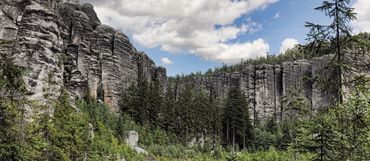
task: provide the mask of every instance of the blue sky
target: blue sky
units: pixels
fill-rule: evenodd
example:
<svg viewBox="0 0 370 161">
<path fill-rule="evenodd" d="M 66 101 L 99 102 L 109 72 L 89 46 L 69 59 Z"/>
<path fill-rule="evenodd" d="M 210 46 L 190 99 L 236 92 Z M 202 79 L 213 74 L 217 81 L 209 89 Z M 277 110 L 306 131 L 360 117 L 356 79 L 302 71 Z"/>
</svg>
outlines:
<svg viewBox="0 0 370 161">
<path fill-rule="evenodd" d="M 306 21 L 325 24 L 330 21 L 323 13 L 313 10 L 323 2 L 319 0 L 243 0 L 239 1 L 221 0 L 210 0 L 202 2 L 204 0 L 179 0 L 179 4 L 169 0 L 152 1 L 146 0 L 127 1 L 123 0 L 114 0 L 106 3 L 94 1 L 89 1 L 95 5 L 99 18 L 105 23 L 121 30 L 129 36 L 131 41 L 137 49 L 146 52 L 158 65 L 166 67 L 168 75 L 185 74 L 200 71 L 204 72 L 210 68 L 220 66 L 225 63 L 230 64 L 238 62 L 241 58 L 246 59 L 265 56 L 266 52 L 273 54 L 278 54 L 283 50 L 292 47 L 297 42 L 304 43 L 308 31 L 304 26 Z M 360 19 L 356 31 L 368 31 L 369 14 L 370 6 L 369 0 L 356 0 L 350 3 L 357 5 L 356 12 L 360 12 Z"/>
</svg>

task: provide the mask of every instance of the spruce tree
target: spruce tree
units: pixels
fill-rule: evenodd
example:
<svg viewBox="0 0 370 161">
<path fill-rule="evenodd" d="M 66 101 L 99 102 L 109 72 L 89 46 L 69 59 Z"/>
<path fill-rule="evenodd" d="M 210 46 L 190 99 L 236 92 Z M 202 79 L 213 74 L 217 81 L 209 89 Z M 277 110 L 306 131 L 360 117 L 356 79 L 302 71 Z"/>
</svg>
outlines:
<svg viewBox="0 0 370 161">
<path fill-rule="evenodd" d="M 161 110 L 161 119 L 160 117 L 161 127 L 164 129 L 170 132 L 175 132 L 175 128 L 177 127 L 176 123 L 175 123 L 178 116 L 176 114 L 176 105 L 177 107 L 174 91 L 175 90 L 171 87 L 173 86 L 169 86 L 165 94 L 164 99 L 163 107 Z"/>
<path fill-rule="evenodd" d="M 52 123 L 51 123 L 53 127 L 50 136 L 52 146 L 53 154 L 52 158 L 57 158 L 61 156 L 67 156 L 71 160 L 82 160 L 84 152 L 86 148 L 86 143 L 88 134 L 87 129 L 88 124 L 82 114 L 83 113 L 78 113 L 77 109 L 71 106 L 69 100 L 69 96 L 66 91 L 63 90 L 61 95 L 58 100 L 53 114 Z"/>
<path fill-rule="evenodd" d="M 335 127 L 340 134 L 340 141 L 337 147 L 337 160 L 366 160 L 370 158 L 370 147 L 368 139 L 369 139 L 370 119 L 369 120 L 370 108 L 370 101 L 369 99 L 370 95 L 369 88 L 364 85 L 359 85 L 346 102 L 330 110 L 330 114 L 334 116 L 334 123 Z"/>
<path fill-rule="evenodd" d="M 309 152 L 315 155 L 311 160 L 320 161 L 329 161 L 336 160 L 337 153 L 339 140 L 338 132 L 334 126 L 333 117 L 324 113 L 315 116 L 314 118 L 303 123 L 299 126 L 298 133 L 297 141 L 295 141 L 295 148 L 302 152 Z"/>
<path fill-rule="evenodd" d="M 26 145 L 26 138 L 27 134 L 25 123 L 25 109 L 24 102 L 25 104 L 24 95 L 26 90 L 24 81 L 22 77 L 25 70 L 23 67 L 17 66 L 14 62 L 14 60 L 7 55 L 1 53 L 0 56 L 0 122 L 0 160 L 26 160 L 27 158 L 25 154 L 27 150 L 24 145 Z"/>
<path fill-rule="evenodd" d="M 210 122 L 211 124 L 209 128 L 212 133 L 212 138 L 215 146 L 219 145 L 221 140 L 220 140 L 222 136 L 222 130 L 224 111 L 224 99 L 220 97 L 217 97 L 217 98 L 210 102 L 210 111 L 208 117 L 209 115 Z"/>
<path fill-rule="evenodd" d="M 194 103 L 193 108 L 194 114 L 193 119 L 195 123 L 195 127 L 194 125 L 196 135 L 202 133 L 200 134 L 206 135 L 208 134 L 208 130 L 206 129 L 210 126 L 209 123 L 210 123 L 209 116 L 205 116 L 205 114 L 209 114 L 210 109 L 209 108 L 209 102 L 208 97 L 205 92 L 204 90 L 196 90 L 195 92 L 194 99 Z"/>
<path fill-rule="evenodd" d="M 324 12 L 326 16 L 332 19 L 331 23 L 327 25 L 323 25 L 307 22 L 305 26 L 310 29 L 307 40 L 309 41 L 309 44 L 304 48 L 307 54 L 311 56 L 317 56 L 330 54 L 334 54 L 335 56 L 324 69 L 320 72 L 319 76 L 316 80 L 322 89 L 323 92 L 334 93 L 336 94 L 335 99 L 337 99 L 339 103 L 343 103 L 343 91 L 342 87 L 345 82 L 343 82 L 343 76 L 344 72 L 349 70 L 348 64 L 345 64 L 345 47 L 351 43 L 351 28 L 349 22 L 355 19 L 355 13 L 353 12 L 353 8 L 348 7 L 350 4 L 350 0 L 324 0 L 322 5 L 314 9 L 316 10 Z"/>
<path fill-rule="evenodd" d="M 138 94 L 137 101 L 138 105 L 136 108 L 134 107 L 137 111 L 138 122 L 142 125 L 147 124 L 149 121 L 150 110 L 149 109 L 149 83 L 146 81 L 141 81 L 143 82 L 139 82 L 138 90 Z"/>
<path fill-rule="evenodd" d="M 246 143 L 251 143 L 253 139 L 253 128 L 250 121 L 249 116 L 248 105 L 245 99 L 245 95 L 236 87 L 232 87 L 229 92 L 226 101 L 226 105 L 224 109 L 224 131 L 225 141 L 226 145 L 232 145 L 234 150 L 236 143 L 239 147 L 246 148 Z"/>
<path fill-rule="evenodd" d="M 178 103 L 177 107 L 178 117 L 176 120 L 176 124 L 178 125 L 177 132 L 180 136 L 185 138 L 188 139 L 192 133 L 193 135 L 194 133 L 195 128 L 194 113 L 194 101 L 193 103 L 194 97 L 193 90 L 193 86 L 187 84 L 181 93 L 178 99 Z"/>
<path fill-rule="evenodd" d="M 148 98 L 148 116 L 150 125 L 152 125 L 154 129 L 155 128 L 160 125 L 160 121 L 159 119 L 161 110 L 163 107 L 163 88 L 158 80 L 156 80 L 149 85 Z"/>
</svg>

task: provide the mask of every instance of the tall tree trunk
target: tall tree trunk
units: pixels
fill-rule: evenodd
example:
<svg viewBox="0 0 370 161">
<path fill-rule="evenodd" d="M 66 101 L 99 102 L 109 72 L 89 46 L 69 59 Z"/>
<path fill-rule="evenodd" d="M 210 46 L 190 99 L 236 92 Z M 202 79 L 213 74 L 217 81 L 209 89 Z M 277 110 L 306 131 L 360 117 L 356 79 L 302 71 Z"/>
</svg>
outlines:
<svg viewBox="0 0 370 161">
<path fill-rule="evenodd" d="M 234 152 L 235 150 L 235 126 L 233 122 L 233 145 L 232 143 L 233 147 Z"/>
<path fill-rule="evenodd" d="M 230 144 L 229 139 L 229 122 L 227 119 L 227 123 L 226 136 L 226 141 L 228 145 Z"/>
<path fill-rule="evenodd" d="M 243 134 L 243 149 L 247 148 L 246 147 L 246 129 L 244 129 Z"/>
<path fill-rule="evenodd" d="M 338 97 L 340 105 L 342 102 L 343 104 L 342 82 L 342 71 L 341 67 L 342 63 L 342 58 L 340 40 L 340 33 L 339 16 L 339 7 L 338 0 L 335 0 L 335 6 L 336 14 L 335 12 L 336 30 L 336 40 L 337 54 L 337 58 L 338 64 L 339 64 L 337 68 L 338 80 Z"/>
</svg>

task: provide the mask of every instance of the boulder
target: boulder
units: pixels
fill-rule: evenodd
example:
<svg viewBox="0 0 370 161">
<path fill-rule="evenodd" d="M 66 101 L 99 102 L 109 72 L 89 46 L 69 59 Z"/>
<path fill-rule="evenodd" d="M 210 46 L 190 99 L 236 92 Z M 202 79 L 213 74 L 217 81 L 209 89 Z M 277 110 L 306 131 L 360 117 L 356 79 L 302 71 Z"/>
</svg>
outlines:
<svg viewBox="0 0 370 161">
<path fill-rule="evenodd" d="M 138 153 L 141 154 L 141 153 L 147 155 L 148 153 L 145 149 L 141 148 L 138 146 L 139 136 L 137 132 L 135 131 L 128 131 L 126 135 L 126 145 L 127 143 L 130 147 L 131 148 Z"/>
<path fill-rule="evenodd" d="M 137 132 L 135 131 L 129 131 L 128 133 L 127 131 L 126 138 L 126 142 L 130 147 L 134 147 L 138 146 L 139 136 Z"/>
</svg>

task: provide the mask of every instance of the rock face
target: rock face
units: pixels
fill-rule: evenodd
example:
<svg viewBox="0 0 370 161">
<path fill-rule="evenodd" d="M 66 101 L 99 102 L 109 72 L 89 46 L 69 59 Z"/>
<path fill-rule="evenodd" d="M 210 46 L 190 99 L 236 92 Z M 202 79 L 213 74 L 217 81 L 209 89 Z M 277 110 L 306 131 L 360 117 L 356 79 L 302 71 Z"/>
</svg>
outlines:
<svg viewBox="0 0 370 161">
<path fill-rule="evenodd" d="M 206 75 L 181 78 L 171 78 L 168 85 L 172 86 L 177 96 L 184 88 L 186 84 L 191 84 L 196 88 L 203 88 L 209 93 L 211 97 L 226 97 L 227 93 L 231 86 L 236 86 L 244 93 L 249 104 L 251 118 L 255 124 L 266 122 L 269 118 L 276 118 L 277 122 L 284 119 L 283 98 L 287 96 L 289 90 L 292 89 L 300 91 L 303 96 L 307 98 L 308 102 L 311 102 L 312 110 L 328 106 L 330 98 L 319 90 L 316 84 L 312 83 L 309 78 L 312 78 L 316 76 L 332 58 L 331 56 L 324 56 L 309 60 L 296 60 L 275 64 L 264 64 L 252 65 L 248 64 L 244 65 L 240 71 L 232 73 L 216 73 L 210 76 L 204 76 Z M 352 56 L 345 59 L 358 66 L 362 66 L 366 68 L 358 69 L 356 73 L 361 74 L 370 75 L 370 71 L 366 64 L 369 64 L 370 58 L 361 56 L 361 60 L 356 56 Z M 347 78 L 352 76 L 346 76 Z"/>
<path fill-rule="evenodd" d="M 138 146 L 139 136 L 137 132 L 135 131 L 128 131 L 126 135 L 126 144 L 127 144 L 134 150 L 138 153 L 148 154 L 148 152 L 142 148 L 141 148 Z"/>
<path fill-rule="evenodd" d="M 81 98 L 87 95 L 109 105 L 114 112 L 118 109 L 118 102 L 121 93 L 125 91 L 130 85 L 142 81 L 150 81 L 157 80 L 161 82 L 164 88 L 171 85 L 178 96 L 186 84 L 193 84 L 197 88 L 204 88 L 213 97 L 226 96 L 229 89 L 233 86 L 240 88 L 244 93 L 249 103 L 251 118 L 257 123 L 273 117 L 279 120 L 283 119 L 282 101 L 284 97 L 291 88 L 297 88 L 311 102 L 313 110 L 328 105 L 330 99 L 316 88 L 316 85 L 306 79 L 314 77 L 330 59 L 330 55 L 310 60 L 300 60 L 288 61 L 277 64 L 261 64 L 257 65 L 245 64 L 240 71 L 232 73 L 216 73 L 211 76 L 197 76 L 178 79 L 172 78 L 168 80 L 165 68 L 155 66 L 154 62 L 144 53 L 137 51 L 132 45 L 125 34 L 101 23 L 96 14 L 92 5 L 79 3 L 74 0 L 0 0 L 0 40 L 13 42 L 12 45 L 0 45 L 0 51 L 14 58 L 18 64 L 28 69 L 25 79 L 28 91 L 27 98 L 46 104 L 48 100 L 57 98 L 60 94 L 61 89 L 65 88 L 72 95 L 72 99 Z M 354 64 L 364 66 L 355 72 L 370 75 L 368 66 L 370 58 L 360 59 L 355 57 L 347 59 Z"/>
<path fill-rule="evenodd" d="M 167 81 L 166 69 L 161 67 L 156 67 L 154 63 L 145 53 L 139 52 L 134 48 L 125 34 L 108 26 L 101 24 L 91 4 L 81 4 L 74 1 L 60 0 L 0 0 L 0 40 L 7 40 L 15 42 L 12 47 L 0 47 L 0 51 L 13 56 L 18 64 L 27 68 L 29 72 L 24 78 L 29 89 L 28 98 L 44 103 L 49 99 L 58 97 L 61 88 L 66 88 L 74 98 L 80 98 L 88 95 L 93 98 L 99 99 L 103 101 L 111 107 L 113 111 L 117 109 L 120 94 L 132 84 L 140 80 L 152 81 L 158 79 L 165 85 Z"/>
</svg>

